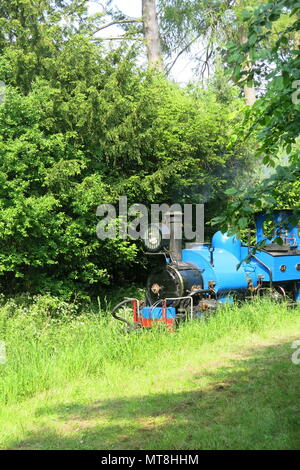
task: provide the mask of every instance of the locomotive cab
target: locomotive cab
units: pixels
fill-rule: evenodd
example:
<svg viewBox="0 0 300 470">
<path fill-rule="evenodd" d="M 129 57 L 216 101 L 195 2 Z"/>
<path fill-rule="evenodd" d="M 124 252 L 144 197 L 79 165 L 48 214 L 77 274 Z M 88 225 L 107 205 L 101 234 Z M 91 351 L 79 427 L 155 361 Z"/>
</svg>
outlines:
<svg viewBox="0 0 300 470">
<path fill-rule="evenodd" d="M 293 211 L 289 210 L 278 210 L 273 212 L 271 216 L 264 213 L 258 213 L 256 216 L 256 240 L 258 244 L 265 241 L 266 245 L 264 249 L 268 252 L 273 253 L 282 253 L 282 252 L 294 254 L 299 254 L 300 242 L 298 221 L 291 222 L 293 215 Z"/>
</svg>

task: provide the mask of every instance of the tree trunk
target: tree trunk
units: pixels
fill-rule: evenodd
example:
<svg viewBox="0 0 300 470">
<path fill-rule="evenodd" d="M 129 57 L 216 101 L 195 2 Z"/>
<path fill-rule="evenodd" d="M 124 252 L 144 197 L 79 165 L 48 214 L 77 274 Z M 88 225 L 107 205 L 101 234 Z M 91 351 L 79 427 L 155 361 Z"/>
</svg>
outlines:
<svg viewBox="0 0 300 470">
<path fill-rule="evenodd" d="M 246 82 L 244 86 L 244 91 L 246 103 L 247 105 L 252 106 L 256 101 L 256 91 L 254 85 L 253 87 L 249 87 Z M 247 32 L 244 26 L 240 26 L 239 30 L 240 44 L 244 44 L 248 42 L 248 37 Z M 250 72 L 250 67 L 247 68 L 246 71 Z"/>
<path fill-rule="evenodd" d="M 158 19 L 156 9 L 156 0 L 142 0 L 142 11 L 144 27 L 144 35 L 146 43 L 147 51 L 147 55 L 149 67 L 155 68 L 162 73 L 164 70 L 162 56 L 162 52 L 160 36 L 159 31 Z"/>
</svg>

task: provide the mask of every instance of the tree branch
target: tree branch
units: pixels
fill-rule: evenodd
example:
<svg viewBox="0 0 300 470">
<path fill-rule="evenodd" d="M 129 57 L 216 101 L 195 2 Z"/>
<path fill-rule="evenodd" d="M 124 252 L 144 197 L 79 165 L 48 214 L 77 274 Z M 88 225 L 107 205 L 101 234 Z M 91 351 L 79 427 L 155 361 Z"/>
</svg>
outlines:
<svg viewBox="0 0 300 470">
<path fill-rule="evenodd" d="M 111 26 L 118 24 L 135 23 L 139 23 L 143 21 L 142 19 L 127 19 L 122 20 L 117 20 L 111 21 L 111 22 L 104 25 L 97 29 L 93 34 L 95 34 Z"/>
<path fill-rule="evenodd" d="M 143 41 L 143 39 L 141 38 L 135 37 L 137 38 L 131 38 L 124 35 L 124 36 L 109 37 L 101 38 L 103 37 L 95 38 L 90 39 L 93 41 L 101 41 L 118 40 L 124 40 L 139 41 Z"/>
<path fill-rule="evenodd" d="M 184 47 L 178 54 L 175 59 L 169 67 L 167 68 L 166 73 L 169 74 L 172 69 L 181 55 L 188 50 L 191 45 L 203 35 L 200 34 Z"/>
</svg>

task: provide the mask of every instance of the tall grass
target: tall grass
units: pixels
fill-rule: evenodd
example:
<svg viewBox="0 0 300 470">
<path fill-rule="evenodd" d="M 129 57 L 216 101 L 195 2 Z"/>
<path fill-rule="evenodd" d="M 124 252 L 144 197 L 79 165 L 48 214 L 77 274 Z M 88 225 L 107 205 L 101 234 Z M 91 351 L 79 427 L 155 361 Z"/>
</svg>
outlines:
<svg viewBox="0 0 300 470">
<path fill-rule="evenodd" d="M 119 324 L 105 311 L 94 312 L 91 306 L 81 307 L 75 304 L 68 304 L 50 296 L 37 296 L 32 299 L 1 299 L 0 308 L 0 341 L 5 341 L 7 350 L 7 363 L 0 366 L 0 405 L 12 403 L 56 387 L 60 387 L 79 378 L 94 376 L 104 378 L 113 371 L 132 370 L 144 367 L 147 361 L 155 362 L 162 355 L 176 355 L 188 343 L 190 352 L 204 344 L 213 342 L 227 335 L 234 340 L 246 334 L 263 331 L 282 324 L 289 318 L 300 314 L 300 309 L 290 309 L 284 304 L 274 304 L 266 299 L 234 306 L 225 306 L 207 320 L 195 320 L 180 326 L 174 334 L 163 330 L 140 331 L 132 334 L 125 334 Z"/>
</svg>

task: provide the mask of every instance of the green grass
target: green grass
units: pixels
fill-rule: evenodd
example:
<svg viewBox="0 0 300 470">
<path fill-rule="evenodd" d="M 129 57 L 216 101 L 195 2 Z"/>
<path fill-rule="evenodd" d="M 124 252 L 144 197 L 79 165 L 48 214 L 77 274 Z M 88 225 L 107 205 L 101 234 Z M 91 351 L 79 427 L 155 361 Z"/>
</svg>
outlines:
<svg viewBox="0 0 300 470">
<path fill-rule="evenodd" d="M 161 330 L 144 331 L 128 335 L 120 331 L 120 325 L 103 312 L 93 313 L 91 308 L 83 310 L 45 295 L 30 301 L 3 300 L 0 309 L 0 340 L 6 341 L 8 362 L 0 367 L 0 449 L 53 449 L 300 449 L 300 436 L 298 428 L 300 410 L 299 393 L 300 366 L 293 365 L 291 344 L 294 339 L 300 339 L 300 308 L 292 309 L 264 300 L 233 307 L 225 307 L 207 321 L 196 321 L 183 325 L 174 334 Z"/>
</svg>

